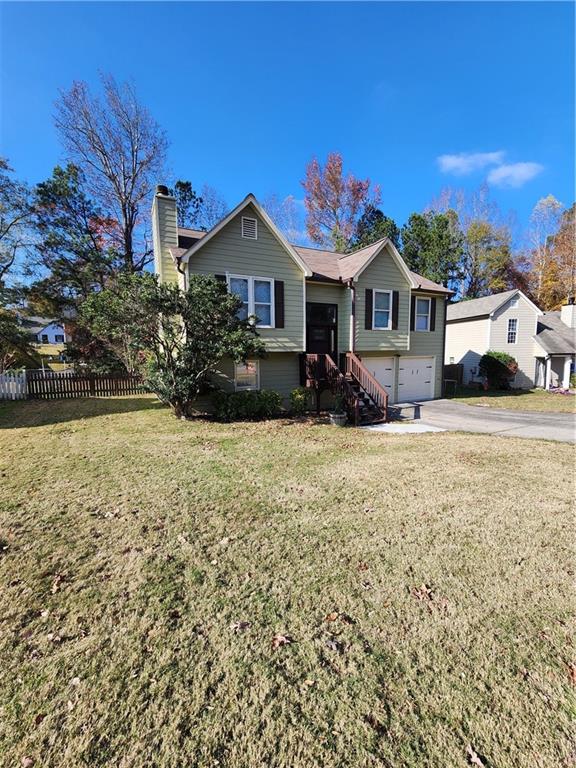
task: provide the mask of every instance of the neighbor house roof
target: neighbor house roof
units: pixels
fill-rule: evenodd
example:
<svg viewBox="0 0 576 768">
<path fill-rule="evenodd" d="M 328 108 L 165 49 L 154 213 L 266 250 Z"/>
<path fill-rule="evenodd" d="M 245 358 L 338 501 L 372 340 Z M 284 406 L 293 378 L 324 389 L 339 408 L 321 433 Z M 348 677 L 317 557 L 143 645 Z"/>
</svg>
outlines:
<svg viewBox="0 0 576 768">
<path fill-rule="evenodd" d="M 539 314 L 543 314 L 518 288 L 505 292 L 494 294 L 484 297 L 459 302 L 448 306 L 447 311 L 447 322 L 451 321 L 462 320 L 491 315 L 501 307 L 511 298 L 516 294 L 522 296 Z"/>
<path fill-rule="evenodd" d="M 535 338 L 539 345 L 549 354 L 576 354 L 576 331 L 561 321 L 561 312 L 544 312 L 541 318 L 539 318 L 537 332 Z"/>
<path fill-rule="evenodd" d="M 329 250 L 291 244 L 291 248 L 297 253 L 301 260 L 307 267 L 310 273 L 310 279 L 315 280 L 340 283 L 355 278 L 370 262 L 378 252 L 387 243 L 387 239 L 382 239 L 371 245 L 358 250 L 350 254 L 344 254 Z M 170 253 L 174 259 L 182 258 L 189 248 L 207 234 L 201 231 L 182 228 L 178 228 L 178 248 L 171 248 Z M 402 261 L 403 270 L 413 288 L 433 292 L 448 294 L 452 292 L 445 287 L 406 269 Z M 396 258 L 401 260 L 397 253 Z"/>
<path fill-rule="evenodd" d="M 33 334 L 37 335 L 49 325 L 54 324 L 61 326 L 63 325 L 59 320 L 47 318 L 39 316 L 19 315 L 25 330 Z"/>
</svg>

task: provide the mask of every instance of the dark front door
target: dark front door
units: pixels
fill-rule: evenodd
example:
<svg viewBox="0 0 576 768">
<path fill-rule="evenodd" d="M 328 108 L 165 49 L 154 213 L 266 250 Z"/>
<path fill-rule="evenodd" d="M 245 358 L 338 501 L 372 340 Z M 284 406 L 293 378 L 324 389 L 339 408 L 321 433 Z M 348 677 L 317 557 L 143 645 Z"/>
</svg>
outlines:
<svg viewBox="0 0 576 768">
<path fill-rule="evenodd" d="M 329 304 L 308 302 L 306 306 L 307 333 L 306 344 L 306 351 L 311 354 L 329 354 L 336 363 L 337 361 L 337 313 L 338 309 L 336 304 Z"/>
</svg>

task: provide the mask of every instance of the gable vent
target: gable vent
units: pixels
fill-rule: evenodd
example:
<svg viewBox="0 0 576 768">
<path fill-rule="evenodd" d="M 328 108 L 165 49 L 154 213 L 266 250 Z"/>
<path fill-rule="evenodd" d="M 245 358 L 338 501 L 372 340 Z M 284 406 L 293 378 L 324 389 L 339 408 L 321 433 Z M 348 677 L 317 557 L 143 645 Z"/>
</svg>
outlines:
<svg viewBox="0 0 576 768">
<path fill-rule="evenodd" d="M 254 218 L 246 217 L 242 217 L 242 237 L 249 239 L 257 239 L 257 220 Z"/>
</svg>

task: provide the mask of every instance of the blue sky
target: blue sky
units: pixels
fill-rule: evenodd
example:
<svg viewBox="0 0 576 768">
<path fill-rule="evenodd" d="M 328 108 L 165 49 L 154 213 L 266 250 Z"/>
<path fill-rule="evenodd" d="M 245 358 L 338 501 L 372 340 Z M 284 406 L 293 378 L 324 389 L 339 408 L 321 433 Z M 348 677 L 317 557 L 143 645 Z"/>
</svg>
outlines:
<svg viewBox="0 0 576 768">
<path fill-rule="evenodd" d="M 574 6 L 569 3 L 173 3 L 5 3 L 0 6 L 1 49 L 0 146 L 20 177 L 34 183 L 48 176 L 62 155 L 52 123 L 53 103 L 59 88 L 66 88 L 76 78 L 97 86 L 99 70 L 110 71 L 120 80 L 133 78 L 142 100 L 166 130 L 171 142 L 169 160 L 174 176 L 216 186 L 233 206 L 247 193 L 303 196 L 300 184 L 306 162 L 315 154 L 322 160 L 331 149 L 342 152 L 348 170 L 381 184 L 383 210 L 402 224 L 412 210 L 421 210 L 445 185 L 472 189 L 488 178 L 494 197 L 504 210 L 514 210 L 523 224 L 537 199 L 551 193 L 567 205 L 574 200 Z"/>
</svg>

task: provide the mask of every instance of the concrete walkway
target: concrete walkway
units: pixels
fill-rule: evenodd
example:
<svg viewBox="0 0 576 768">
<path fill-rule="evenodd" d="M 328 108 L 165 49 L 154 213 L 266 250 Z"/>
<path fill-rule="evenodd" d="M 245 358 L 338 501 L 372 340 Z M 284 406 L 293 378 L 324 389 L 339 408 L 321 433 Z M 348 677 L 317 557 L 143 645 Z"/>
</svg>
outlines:
<svg viewBox="0 0 576 768">
<path fill-rule="evenodd" d="M 418 434 L 430 432 L 442 432 L 446 431 L 445 429 L 416 421 L 407 423 L 397 422 L 392 422 L 381 424 L 373 424 L 360 427 L 362 429 L 370 431 L 381 432 L 396 434 L 409 434 L 411 433 Z"/>
<path fill-rule="evenodd" d="M 428 424 L 448 430 L 485 433 L 502 436 L 543 439 L 572 443 L 576 443 L 576 414 L 560 413 L 526 412 L 468 405 L 448 400 L 436 400 L 420 403 L 420 417 L 422 424 Z"/>
</svg>

